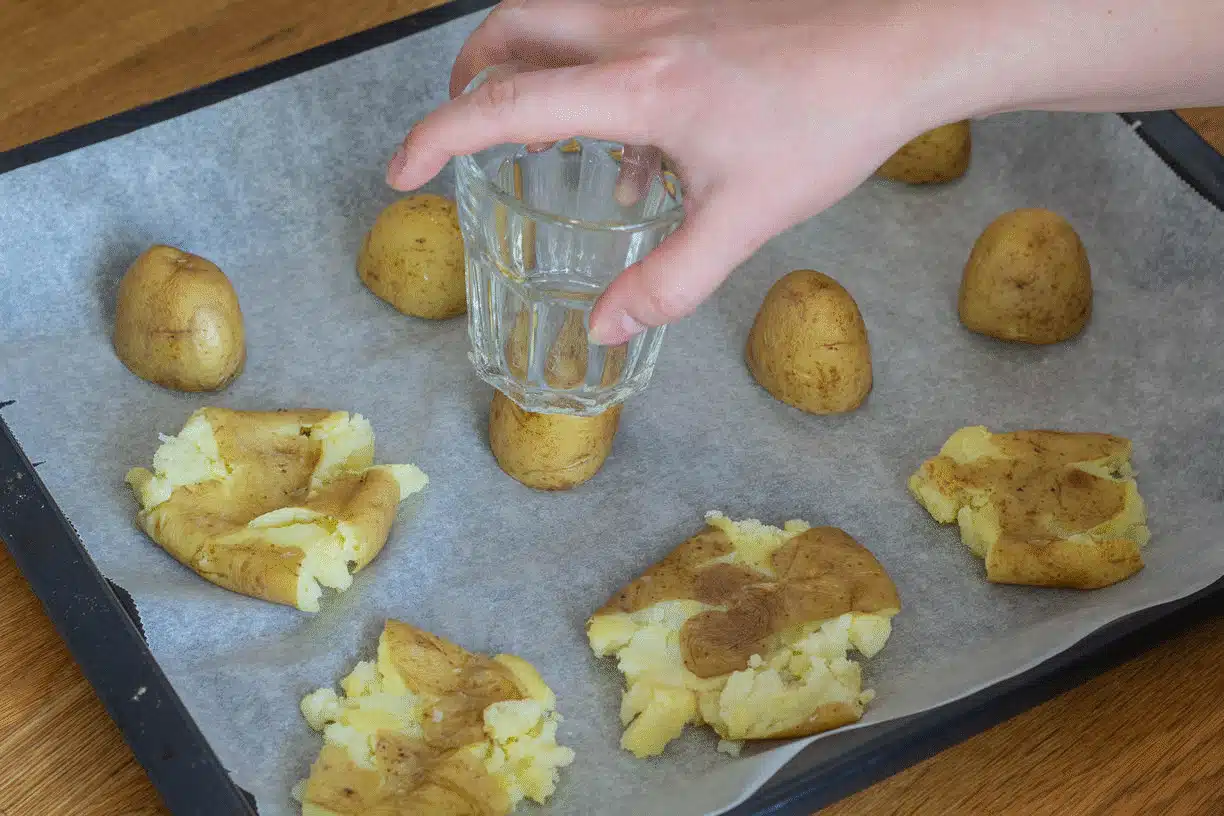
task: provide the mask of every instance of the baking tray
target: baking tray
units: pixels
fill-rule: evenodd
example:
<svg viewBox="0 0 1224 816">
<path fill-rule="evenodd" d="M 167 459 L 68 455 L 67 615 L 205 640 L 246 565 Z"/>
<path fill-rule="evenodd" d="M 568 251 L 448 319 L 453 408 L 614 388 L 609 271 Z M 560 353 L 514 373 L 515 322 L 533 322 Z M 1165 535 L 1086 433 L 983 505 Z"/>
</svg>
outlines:
<svg viewBox="0 0 1224 816">
<path fill-rule="evenodd" d="M 172 813 L 213 816 L 256 813 L 251 797 L 235 785 L 144 644 L 139 618 L 125 591 L 102 576 L 0 416 L 0 535 L 65 642 Z M 832 758 L 813 751 L 802 754 L 731 814 L 808 814 L 1089 679 L 1159 643 L 1204 618 L 1224 614 L 1224 580 L 1187 598 L 1141 612 L 1105 627 L 1037 667 L 956 702 L 910 718 L 861 729 Z M 452 2 L 244 73 L 0 154 L 0 173 L 119 136 L 490 7 L 484 0 Z M 1170 168 L 1207 200 L 1224 209 L 1224 159 L 1175 113 L 1123 114 Z"/>
</svg>

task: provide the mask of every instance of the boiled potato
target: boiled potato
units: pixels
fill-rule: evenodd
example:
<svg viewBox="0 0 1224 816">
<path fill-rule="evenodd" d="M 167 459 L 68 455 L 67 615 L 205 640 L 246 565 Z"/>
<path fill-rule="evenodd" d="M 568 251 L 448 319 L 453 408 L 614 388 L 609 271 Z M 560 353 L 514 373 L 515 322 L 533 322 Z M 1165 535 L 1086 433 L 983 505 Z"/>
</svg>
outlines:
<svg viewBox="0 0 1224 816">
<path fill-rule="evenodd" d="M 990 224 L 977 240 L 963 272 L 957 311 L 963 324 L 972 331 L 1000 339 L 1035 344 L 1049 344 L 1066 340 L 1078 334 L 1090 319 L 1093 295 L 1089 259 L 1077 233 L 1064 218 L 1046 209 L 1020 209 L 1004 214 Z"/>
<path fill-rule="evenodd" d="M 489 427 L 490 447 L 500 467 L 510 476 L 529 487 L 544 490 L 565 490 L 584 483 L 597 473 L 610 453 L 619 422 L 621 406 L 617 405 L 600 414 L 588 417 L 527 412 L 499 391 L 495 392 L 490 412 Z"/>
<path fill-rule="evenodd" d="M 718 511 L 706 514 L 706 527 L 611 597 L 587 622 L 588 641 L 596 657 L 616 657 L 626 685 L 621 701 L 622 747 L 640 758 L 661 754 L 688 724 L 708 724 L 726 742 L 804 737 L 859 721 L 874 694 L 864 687 L 860 665 L 850 657 L 852 650 L 870 658 L 884 648 L 902 603 L 893 582 L 875 556 L 843 530 L 792 520 L 779 529 L 754 519 L 734 521 Z"/>
<path fill-rule="evenodd" d="M 971 125 L 967 120 L 942 126 L 920 135 L 903 146 L 877 170 L 877 176 L 890 180 L 913 184 L 941 183 L 957 179 L 967 171 L 971 154 Z"/>
<path fill-rule="evenodd" d="M 371 292 L 405 314 L 430 319 L 450 318 L 466 312 L 465 256 L 455 202 L 436 194 L 417 194 L 392 203 L 382 211 L 367 235 L 359 253 L 358 268 L 359 277 Z"/>
<path fill-rule="evenodd" d="M 992 583 L 1083 589 L 1101 588 L 1129 578 L 1143 568 L 1142 548 L 1151 540 L 1146 505 L 1139 492 L 1131 460 L 1133 448 L 1129 439 L 1109 434 L 1039 430 L 993 433 L 983 426 L 968 426 L 951 435 L 938 454 L 925 462 L 907 481 L 911 493 L 937 522 L 958 525 L 963 543 L 985 563 L 986 579 Z"/>
<path fill-rule="evenodd" d="M 323 744 L 306 780 L 295 789 L 305 816 L 501 816 L 515 812 L 525 799 L 543 805 L 554 793 L 563 769 L 574 762 L 574 751 L 557 743 L 557 729 L 563 718 L 557 711 L 556 696 L 535 667 L 516 655 L 481 655 L 405 622 L 386 620 L 374 660 L 360 661 L 340 682 L 340 693 L 328 686 L 303 697 L 299 708 L 312 729 L 322 734 Z"/>
<path fill-rule="evenodd" d="M 126 478 L 140 504 L 137 524 L 164 550 L 205 579 L 231 591 L 311 612 L 318 612 L 324 587 L 343 592 L 352 586 L 353 574 L 367 566 L 385 546 L 400 502 L 428 485 L 428 477 L 413 464 L 374 465 L 374 434 L 369 422 L 358 414 L 323 410 L 237 411 L 206 406 L 193 413 L 178 434 L 165 437 L 153 457 L 152 468 L 132 467 Z"/>
<path fill-rule="evenodd" d="M 748 368 L 759 384 L 775 398 L 789 405 L 814 414 L 832 414 L 852 411 L 861 405 L 872 387 L 872 363 L 866 328 L 856 303 L 848 292 L 829 276 L 810 270 L 795 270 L 776 282 L 768 292 L 752 326 L 747 344 L 746 357 Z"/>
<path fill-rule="evenodd" d="M 246 358 L 244 324 L 238 298 L 229 280 L 215 264 L 203 258 L 169 246 L 155 245 L 140 255 L 127 270 L 118 290 L 113 345 L 119 359 L 137 376 L 167 388 L 190 392 L 213 391 L 226 386 L 242 372 Z"/>
</svg>

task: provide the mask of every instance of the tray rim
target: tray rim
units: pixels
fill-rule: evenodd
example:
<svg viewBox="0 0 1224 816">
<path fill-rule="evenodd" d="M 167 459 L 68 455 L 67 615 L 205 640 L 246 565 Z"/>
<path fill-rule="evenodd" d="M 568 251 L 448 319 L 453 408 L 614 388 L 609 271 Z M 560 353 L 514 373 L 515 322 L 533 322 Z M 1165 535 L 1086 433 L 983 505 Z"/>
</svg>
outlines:
<svg viewBox="0 0 1224 816">
<path fill-rule="evenodd" d="M 171 813 L 205 816 L 257 816 L 254 799 L 234 782 L 151 653 L 129 595 L 101 574 L 69 521 L 47 489 L 0 412 L 0 539 L 38 598 L 45 613 Z M 0 403 L 0 410 L 13 403 Z"/>
<path fill-rule="evenodd" d="M 252 797 L 233 781 L 148 649 L 138 616 L 125 590 L 103 577 L 0 414 L 0 477 L 9 472 L 29 478 L 37 491 L 36 535 L 23 534 L 24 519 L 14 535 L 5 525 L 12 499 L 0 478 L 0 538 L 166 806 L 174 814 L 257 816 Z M 785 768 L 727 816 L 807 816 L 1118 666 L 1199 622 L 1224 613 L 1224 578 L 1188 597 L 1153 607 L 1100 627 L 1074 645 L 1034 667 L 962 699 L 898 722 L 873 726 L 881 733 L 845 754 L 787 778 Z M 0 153 L 1 175 L 154 125 L 492 7 L 496 0 L 445 0 L 435 6 L 222 79 L 55 134 Z M 1224 211 L 1224 157 L 1172 110 L 1118 114 L 1176 175 L 1207 201 Z M 135 674 L 147 690 L 137 702 L 126 692 Z M 63 586 L 74 586 L 73 597 L 64 598 Z M 66 585 L 65 576 L 82 579 Z M 801 753 L 787 767 L 803 761 Z"/>
</svg>

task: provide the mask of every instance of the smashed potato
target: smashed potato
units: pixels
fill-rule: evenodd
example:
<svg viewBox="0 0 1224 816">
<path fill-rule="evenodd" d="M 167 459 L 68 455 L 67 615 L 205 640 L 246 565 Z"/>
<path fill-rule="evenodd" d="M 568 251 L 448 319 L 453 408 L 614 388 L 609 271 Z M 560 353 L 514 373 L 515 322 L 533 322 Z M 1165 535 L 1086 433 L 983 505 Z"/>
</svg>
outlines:
<svg viewBox="0 0 1224 816">
<path fill-rule="evenodd" d="M 324 687 L 303 698 L 300 709 L 310 726 L 323 734 L 324 744 L 307 780 L 294 791 L 303 804 L 303 816 L 379 816 L 395 814 L 429 814 L 433 816 L 498 816 L 512 812 L 524 798 L 542 804 L 555 792 L 561 769 L 573 763 L 574 752 L 556 743 L 559 716 L 553 693 L 530 663 L 511 655 L 486 656 L 473 654 L 441 638 L 395 620 L 388 620 L 380 637 L 376 662 L 361 661 L 341 682 L 342 695 Z"/>
<path fill-rule="evenodd" d="M 1086 589 L 1104 587 L 1126 579 L 1143 568 L 1141 550 L 1150 540 L 1145 505 L 1138 491 L 1130 463 L 1131 443 L 1120 437 L 1095 433 L 1068 433 L 1040 430 L 993 434 L 982 426 L 961 428 L 949 438 L 937 456 L 925 462 L 909 479 L 909 490 L 937 522 L 958 524 L 964 544 L 977 556 L 984 559 L 987 579 L 993 583 Z"/>
<path fill-rule="evenodd" d="M 1093 298 L 1090 263 L 1083 245 L 1073 227 L 1060 215 L 1045 209 L 1022 209 L 1005 213 L 989 225 L 977 239 L 964 269 L 958 297 L 958 313 L 963 326 L 974 332 L 1003 340 L 1035 344 L 1049 344 L 1068 340 L 1081 332 L 1091 317 Z"/>
<path fill-rule="evenodd" d="M 622 406 L 618 404 L 599 414 L 590 417 L 528 412 L 499 391 L 495 391 L 490 411 L 489 428 L 490 447 L 500 468 L 523 485 L 542 490 L 567 490 L 586 482 L 598 472 L 610 454 L 618 426 Z"/>
<path fill-rule="evenodd" d="M 966 120 L 945 125 L 923 133 L 904 145 L 875 172 L 878 177 L 910 184 L 928 184 L 948 182 L 963 176 L 969 166 L 972 150 L 971 124 Z"/>
<path fill-rule="evenodd" d="M 344 591 L 352 584 L 352 573 L 364 568 L 384 547 L 400 501 L 426 487 L 428 477 L 413 465 L 373 465 L 374 441 L 371 425 L 359 415 L 321 410 L 258 412 L 205 407 L 193 413 L 177 436 L 163 437 L 151 470 L 133 467 L 126 479 L 140 502 L 139 525 L 160 546 L 203 578 L 232 591 L 311 612 L 318 611 L 323 587 Z"/>
<path fill-rule="evenodd" d="M 858 721 L 874 694 L 862 688 L 861 666 L 846 656 L 851 648 L 870 658 L 884 647 L 901 604 L 895 586 L 873 555 L 840 529 L 790 521 L 781 530 L 754 520 L 736 522 L 714 511 L 706 515 L 707 527 L 610 599 L 587 623 L 588 642 L 597 657 L 615 656 L 627 683 L 621 704 L 622 747 L 639 758 L 657 755 L 690 724 L 709 724 L 725 742 L 802 737 Z"/>
<path fill-rule="evenodd" d="M 143 379 L 170 389 L 191 392 L 220 390 L 241 374 L 246 361 L 245 328 L 238 298 L 229 279 L 215 264 L 201 257 L 169 246 L 155 245 L 140 255 L 127 270 L 120 284 L 116 304 L 115 325 L 112 340 L 117 357 L 132 372 Z"/>
<path fill-rule="evenodd" d="M 777 281 L 767 293 L 751 328 L 746 350 L 746 363 L 753 377 L 775 399 L 809 413 L 830 414 L 849 412 L 859 408 L 871 390 L 873 379 L 870 347 L 866 327 L 857 305 L 851 295 L 831 277 L 812 270 L 795 270 Z"/>
<path fill-rule="evenodd" d="M 428 319 L 450 318 L 466 312 L 465 254 L 455 203 L 440 195 L 421 193 L 394 202 L 382 211 L 365 238 L 358 257 L 358 274 L 363 283 L 377 296 L 405 314 Z"/>
</svg>

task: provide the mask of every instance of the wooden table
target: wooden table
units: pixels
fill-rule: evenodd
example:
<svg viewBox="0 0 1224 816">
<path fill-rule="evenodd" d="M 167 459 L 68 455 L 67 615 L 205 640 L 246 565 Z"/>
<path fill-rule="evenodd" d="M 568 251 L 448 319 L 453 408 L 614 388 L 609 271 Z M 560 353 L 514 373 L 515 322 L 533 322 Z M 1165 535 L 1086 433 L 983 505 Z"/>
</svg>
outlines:
<svg viewBox="0 0 1224 816">
<path fill-rule="evenodd" d="M 821 816 L 1006 815 L 1224 814 L 1224 617 L 1217 616 L 1125 665 L 821 812 Z M 299 51 L 435 4 L 437 0 L 92 0 L 74 3 L 46 0 L 8 0 L 0 6 L 0 150 L 11 148 Z M 150 816 L 167 812 L 43 614 L 38 601 L 0 547 L 0 750 L 0 816 Z M 1184 112 L 1205 137 L 1224 152 L 1224 109 Z"/>
</svg>

